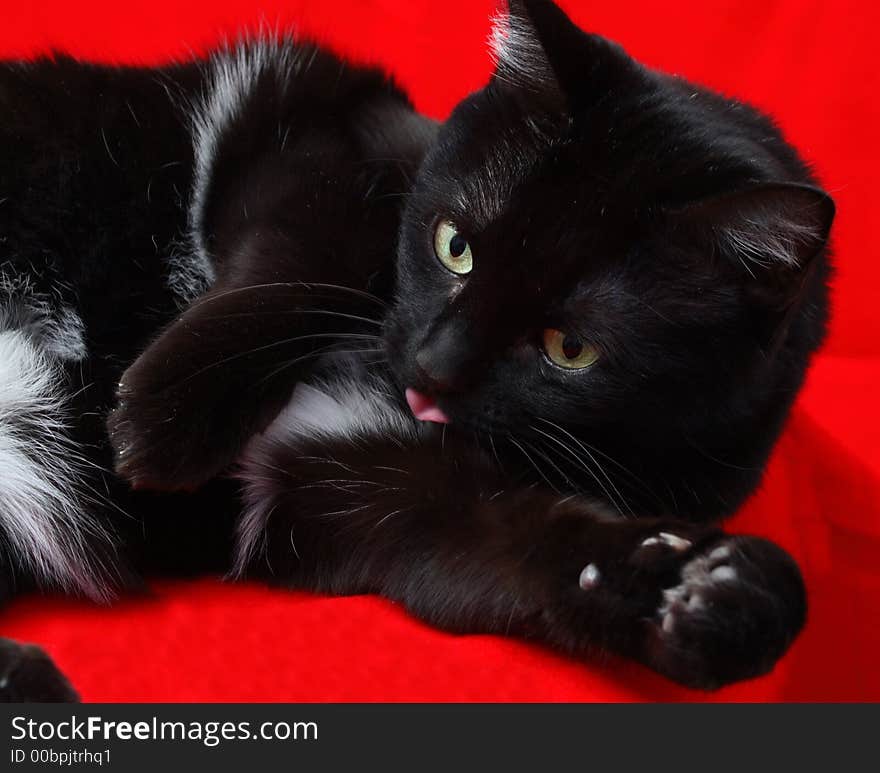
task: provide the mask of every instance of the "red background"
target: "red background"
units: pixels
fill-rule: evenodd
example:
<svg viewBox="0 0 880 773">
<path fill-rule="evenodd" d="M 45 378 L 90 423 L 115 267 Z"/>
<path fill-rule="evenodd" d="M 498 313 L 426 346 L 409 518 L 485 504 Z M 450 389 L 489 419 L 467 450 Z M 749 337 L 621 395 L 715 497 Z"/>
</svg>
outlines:
<svg viewBox="0 0 880 773">
<path fill-rule="evenodd" d="M 17 601 L 0 616 L 1 634 L 45 645 L 88 700 L 281 700 L 880 700 L 880 423 L 875 392 L 880 374 L 878 239 L 880 204 L 874 189 L 880 176 L 877 23 L 871 0 L 743 0 L 664 2 L 562 0 L 562 6 L 584 27 L 616 39 L 641 61 L 748 99 L 774 114 L 786 133 L 814 165 L 839 206 L 834 238 L 837 265 L 832 332 L 770 465 L 764 484 L 730 528 L 770 536 L 792 552 L 804 568 L 812 602 L 807 630 L 771 675 L 706 696 L 676 687 L 637 666 L 614 661 L 584 665 L 518 642 L 483 636 L 451 636 L 431 630 L 384 600 L 366 597 L 338 599 L 271 591 L 255 585 L 225 585 L 216 580 L 157 584 L 150 599 L 131 599 L 107 609 L 69 600 L 28 598 Z M 495 0 L 125 0 L 33 0 L 27 4 L 1 0 L 0 57 L 28 56 L 53 48 L 101 61 L 148 63 L 185 58 L 246 27 L 294 25 L 352 59 L 382 63 L 411 92 L 419 109 L 442 119 L 457 100 L 484 83 L 491 69 L 484 42 Z"/>
</svg>

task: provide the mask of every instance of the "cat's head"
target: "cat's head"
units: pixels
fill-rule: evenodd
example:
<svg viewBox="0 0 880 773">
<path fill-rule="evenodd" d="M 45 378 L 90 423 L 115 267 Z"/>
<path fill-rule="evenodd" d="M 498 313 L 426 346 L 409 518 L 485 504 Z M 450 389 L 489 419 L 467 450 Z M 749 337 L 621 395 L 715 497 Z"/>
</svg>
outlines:
<svg viewBox="0 0 880 773">
<path fill-rule="evenodd" d="M 391 364 L 416 416 L 517 440 L 526 454 L 577 474 L 559 459 L 595 448 L 645 472 L 659 457 L 694 466 L 684 449 L 694 448 L 731 466 L 761 465 L 804 370 L 807 356 L 821 338 L 825 312 L 825 244 L 834 213 L 830 198 L 814 186 L 807 170 L 768 119 L 747 106 L 642 67 L 611 41 L 581 31 L 551 1 L 514 0 L 496 22 L 491 42 L 497 64 L 489 84 L 457 106 L 425 158 L 405 208 L 399 243 L 397 299 L 386 329 Z"/>
</svg>

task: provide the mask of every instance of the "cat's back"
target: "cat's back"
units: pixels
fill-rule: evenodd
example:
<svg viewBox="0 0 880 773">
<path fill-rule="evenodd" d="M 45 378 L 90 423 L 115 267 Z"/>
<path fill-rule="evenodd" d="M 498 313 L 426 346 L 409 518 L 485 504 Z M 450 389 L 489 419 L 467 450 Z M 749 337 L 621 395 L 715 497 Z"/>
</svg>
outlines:
<svg viewBox="0 0 880 773">
<path fill-rule="evenodd" d="M 63 317 L 65 329 L 77 328 L 77 339 L 89 339 L 89 353 L 128 357 L 156 325 L 174 311 L 177 300 L 167 292 L 174 270 L 172 259 L 185 225 L 184 207 L 191 179 L 192 148 L 184 104 L 198 93 L 203 76 L 197 63 L 159 68 L 111 66 L 80 62 L 61 54 L 29 62 L 0 62 L 0 253 L 3 313 L 6 317 L 27 321 L 32 330 L 57 327 Z M 75 347 L 82 358 L 86 343 Z"/>
<path fill-rule="evenodd" d="M 313 44 L 278 37 L 222 45 L 198 60 L 158 67 L 116 66 L 81 62 L 60 54 L 28 62 L 0 62 L 0 261 L 3 265 L 4 307 L 46 307 L 46 298 L 75 309 L 92 342 L 90 353 L 125 365 L 176 312 L 207 289 L 216 278 L 220 247 L 213 237 L 227 227 L 238 229 L 264 205 L 272 212 L 286 194 L 284 180 L 312 177 L 346 182 L 348 201 L 365 201 L 376 179 L 359 173 L 394 169 L 400 184 L 420 158 L 432 124 L 416 115 L 404 93 L 379 69 L 356 66 Z"/>
</svg>

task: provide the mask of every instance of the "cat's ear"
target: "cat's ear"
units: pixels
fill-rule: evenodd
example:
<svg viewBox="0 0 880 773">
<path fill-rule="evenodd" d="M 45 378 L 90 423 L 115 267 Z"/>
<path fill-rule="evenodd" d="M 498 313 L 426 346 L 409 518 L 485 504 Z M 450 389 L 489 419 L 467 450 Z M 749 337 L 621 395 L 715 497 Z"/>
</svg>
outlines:
<svg viewBox="0 0 880 773">
<path fill-rule="evenodd" d="M 709 197 L 687 205 L 670 213 L 674 226 L 686 235 L 689 241 L 697 240 L 742 273 L 751 296 L 770 307 L 787 308 L 797 297 L 807 275 L 827 242 L 835 211 L 833 200 L 822 190 L 808 185 L 781 183 L 757 184 L 747 189 Z"/>
<path fill-rule="evenodd" d="M 551 0 L 506 0 L 507 11 L 495 15 L 489 44 L 496 64 L 494 78 L 499 84 L 533 93 L 554 107 L 574 114 L 590 94 L 607 92 L 625 79 L 638 76 L 639 67 L 619 46 L 597 35 L 584 32 Z"/>
</svg>

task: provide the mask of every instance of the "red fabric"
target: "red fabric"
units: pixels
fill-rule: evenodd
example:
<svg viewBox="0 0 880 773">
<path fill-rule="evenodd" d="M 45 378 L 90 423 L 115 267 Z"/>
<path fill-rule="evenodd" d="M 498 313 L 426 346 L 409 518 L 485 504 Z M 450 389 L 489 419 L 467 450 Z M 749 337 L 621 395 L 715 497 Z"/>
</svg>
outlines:
<svg viewBox="0 0 880 773">
<path fill-rule="evenodd" d="M 749 99 L 768 110 L 813 163 L 837 201 L 835 311 L 832 333 L 775 453 L 761 489 L 732 524 L 732 529 L 770 536 L 791 551 L 805 571 L 811 599 L 810 618 L 804 634 L 771 675 L 706 696 L 676 687 L 637 666 L 617 661 L 584 665 L 524 644 L 493 637 L 448 635 L 431 630 L 384 600 L 366 597 L 335 599 L 206 581 L 157 584 L 154 598 L 124 601 L 108 610 L 69 600 L 25 598 L 0 615 L 2 635 L 44 644 L 89 700 L 767 700 L 879 700 L 880 694 L 880 430 L 875 389 L 880 377 L 878 241 L 871 231 L 880 226 L 877 138 L 880 84 L 876 62 L 876 13 L 870 0 L 739 0 L 601 3 L 567 0 L 561 3 L 582 26 L 615 38 L 642 61 Z M 350 57 L 384 63 L 412 93 L 419 108 L 441 118 L 461 96 L 483 83 L 491 68 L 484 44 L 494 0 L 151 0 L 34 0 L 5 6 L 0 27 L 0 56 L 22 56 L 53 47 L 104 61 L 154 62 L 188 55 L 243 27 L 296 25 Z"/>
</svg>

